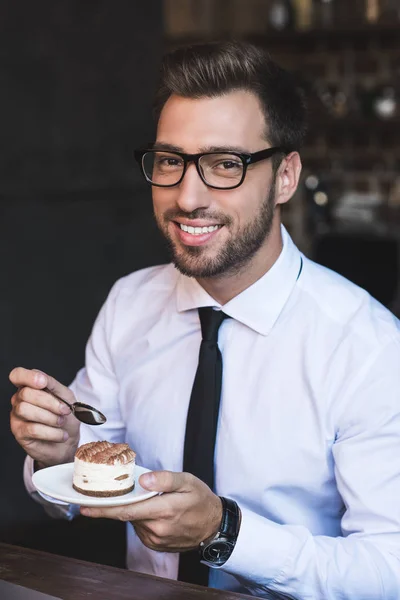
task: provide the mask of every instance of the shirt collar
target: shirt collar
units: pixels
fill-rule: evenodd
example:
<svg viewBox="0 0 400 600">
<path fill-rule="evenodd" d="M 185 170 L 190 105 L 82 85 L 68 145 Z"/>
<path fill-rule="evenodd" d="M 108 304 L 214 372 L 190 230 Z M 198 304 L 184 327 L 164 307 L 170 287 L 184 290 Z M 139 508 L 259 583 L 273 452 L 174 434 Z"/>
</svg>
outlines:
<svg viewBox="0 0 400 600">
<path fill-rule="evenodd" d="M 268 335 L 287 301 L 297 281 L 302 265 L 302 260 L 300 252 L 294 244 L 287 231 L 282 224 L 281 228 L 283 243 L 283 248 L 278 258 L 268 272 L 252 285 L 223 306 L 224 312 L 231 317 L 263 335 Z M 195 279 L 179 274 L 177 284 L 177 311 L 181 312 L 205 306 L 211 306 L 221 310 L 221 305 L 207 293 Z"/>
</svg>

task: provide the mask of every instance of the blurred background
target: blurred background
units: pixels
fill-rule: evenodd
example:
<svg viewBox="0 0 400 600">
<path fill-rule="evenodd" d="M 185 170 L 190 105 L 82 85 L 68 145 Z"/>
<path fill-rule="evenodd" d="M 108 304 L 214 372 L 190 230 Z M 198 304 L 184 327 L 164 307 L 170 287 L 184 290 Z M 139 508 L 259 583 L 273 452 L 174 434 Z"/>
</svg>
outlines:
<svg viewBox="0 0 400 600">
<path fill-rule="evenodd" d="M 124 533 L 123 524 L 79 518 L 71 523 L 51 519 L 27 496 L 22 481 L 23 454 L 9 431 L 9 401 L 13 392 L 7 374 L 16 365 L 43 369 L 68 384 L 84 362 L 84 349 L 93 321 L 114 280 L 134 270 L 167 261 L 166 250 L 153 222 L 150 193 L 133 161 L 132 150 L 155 137 L 151 103 L 162 53 L 179 45 L 213 39 L 244 38 L 266 46 L 274 59 L 292 71 L 308 96 L 310 129 L 302 155 L 304 171 L 297 194 L 285 208 L 284 221 L 296 243 L 309 257 L 335 270 L 367 289 L 395 313 L 400 316 L 400 0 L 179 0 L 150 0 L 146 2 L 99 0 L 0 0 L 0 141 L 1 379 L 1 411 L 0 454 L 3 475 L 0 498 L 0 540 L 112 565 L 124 566 Z"/>
</svg>

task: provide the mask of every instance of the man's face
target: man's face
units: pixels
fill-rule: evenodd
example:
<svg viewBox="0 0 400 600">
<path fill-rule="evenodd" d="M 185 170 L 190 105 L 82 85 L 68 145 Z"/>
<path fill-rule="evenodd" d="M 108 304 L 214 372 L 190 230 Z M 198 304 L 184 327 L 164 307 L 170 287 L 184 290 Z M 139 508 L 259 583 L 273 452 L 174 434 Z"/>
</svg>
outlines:
<svg viewBox="0 0 400 600">
<path fill-rule="evenodd" d="M 273 222 L 275 190 L 271 160 L 265 160 L 248 167 L 245 180 L 240 187 L 230 190 L 220 190 L 207 187 L 200 178 L 193 163 L 189 164 L 183 180 L 179 185 L 169 188 L 153 187 L 153 200 L 155 216 L 160 229 L 168 241 L 174 264 L 184 274 L 198 278 L 214 277 L 237 272 L 250 264 L 252 259 L 265 245 Z M 156 144 L 190 154 L 212 151 L 215 147 L 252 153 L 270 146 L 265 139 L 265 120 L 256 96 L 246 91 L 236 91 L 216 98 L 189 99 L 177 96 L 171 96 L 162 110 L 158 124 Z M 197 234 L 182 230 L 181 225 L 197 228 L 214 227 L 210 232 Z"/>
</svg>

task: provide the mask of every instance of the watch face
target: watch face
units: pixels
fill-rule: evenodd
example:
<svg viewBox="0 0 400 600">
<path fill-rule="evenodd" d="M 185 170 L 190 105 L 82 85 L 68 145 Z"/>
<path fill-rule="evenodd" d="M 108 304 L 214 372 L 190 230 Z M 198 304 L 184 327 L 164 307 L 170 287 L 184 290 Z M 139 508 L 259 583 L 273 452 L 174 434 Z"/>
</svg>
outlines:
<svg viewBox="0 0 400 600">
<path fill-rule="evenodd" d="M 205 561 L 210 562 L 214 564 L 223 564 L 229 557 L 233 549 L 233 543 L 226 541 L 215 541 L 206 546 L 203 551 L 203 557 Z"/>
</svg>

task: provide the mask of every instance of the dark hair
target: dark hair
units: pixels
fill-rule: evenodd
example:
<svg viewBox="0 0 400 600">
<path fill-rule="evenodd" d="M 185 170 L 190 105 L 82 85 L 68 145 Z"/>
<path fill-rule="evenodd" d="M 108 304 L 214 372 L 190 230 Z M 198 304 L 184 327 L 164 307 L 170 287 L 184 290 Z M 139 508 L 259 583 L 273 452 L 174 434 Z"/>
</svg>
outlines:
<svg viewBox="0 0 400 600">
<path fill-rule="evenodd" d="M 182 47 L 165 55 L 161 66 L 161 79 L 155 98 L 154 108 L 155 118 L 159 118 L 162 109 L 169 97 L 173 94 L 189 98 L 216 97 L 237 90 L 244 90 L 254 93 L 260 100 L 266 122 L 266 138 L 272 146 L 282 146 L 291 151 L 298 150 L 302 145 L 306 131 L 306 112 L 304 94 L 297 85 L 293 76 L 273 61 L 266 50 L 249 43 L 241 41 L 224 41 Z"/>
</svg>

